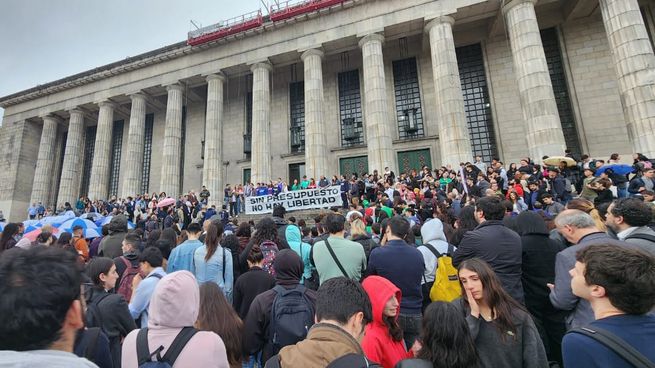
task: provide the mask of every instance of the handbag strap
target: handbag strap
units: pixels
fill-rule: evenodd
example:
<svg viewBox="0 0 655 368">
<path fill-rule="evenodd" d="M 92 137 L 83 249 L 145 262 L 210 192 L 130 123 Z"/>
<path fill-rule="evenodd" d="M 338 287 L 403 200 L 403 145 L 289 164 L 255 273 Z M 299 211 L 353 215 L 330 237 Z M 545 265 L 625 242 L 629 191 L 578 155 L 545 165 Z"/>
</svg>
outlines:
<svg viewBox="0 0 655 368">
<path fill-rule="evenodd" d="M 349 278 L 349 277 L 345 270 L 336 256 L 327 238 L 326 237 L 325 242 L 326 246 L 333 259 L 341 271 L 343 273 L 344 277 Z"/>
<path fill-rule="evenodd" d="M 601 343 L 635 367 L 640 368 L 655 368 L 655 364 L 629 344 L 624 340 L 612 333 L 604 329 L 593 326 L 593 328 L 585 327 L 572 329 L 570 332 L 581 334 L 591 338 Z"/>
</svg>

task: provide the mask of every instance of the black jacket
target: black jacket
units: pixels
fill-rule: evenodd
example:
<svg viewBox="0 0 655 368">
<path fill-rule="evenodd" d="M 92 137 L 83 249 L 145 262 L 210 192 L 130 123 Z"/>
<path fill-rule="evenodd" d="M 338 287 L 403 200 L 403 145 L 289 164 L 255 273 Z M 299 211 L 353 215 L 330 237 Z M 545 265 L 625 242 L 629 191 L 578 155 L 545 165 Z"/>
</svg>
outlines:
<svg viewBox="0 0 655 368">
<path fill-rule="evenodd" d="M 235 282 L 233 294 L 233 305 L 242 320 L 245 320 L 246 316 L 251 305 L 256 296 L 268 290 L 272 289 L 275 285 L 275 280 L 270 274 L 259 267 L 252 267 L 249 271 L 242 274 Z"/>
<path fill-rule="evenodd" d="M 548 283 L 554 284 L 555 276 L 555 262 L 557 253 L 566 248 L 564 244 L 556 240 L 550 239 L 548 234 L 541 234 L 535 233 L 521 236 L 522 248 L 522 282 L 525 298 L 525 303 L 529 311 L 534 314 L 554 313 L 555 310 L 550 301 L 549 297 L 550 291 L 546 285 Z"/>
<path fill-rule="evenodd" d="M 279 241 L 277 244 L 279 250 L 288 249 L 290 248 L 288 243 L 286 239 L 286 226 L 290 226 L 288 222 L 282 218 L 273 216 L 272 218 L 275 223 L 277 227 L 277 233 Z"/>
<path fill-rule="evenodd" d="M 378 246 L 377 244 L 370 236 L 366 235 L 359 235 L 352 237 L 351 240 L 360 244 L 361 244 L 365 252 L 366 257 L 367 261 L 368 261 L 371 251 Z"/>
<path fill-rule="evenodd" d="M 273 355 L 273 347 L 269 339 L 269 330 L 271 310 L 274 300 L 277 293 L 273 290 L 268 290 L 256 296 L 251 305 L 244 322 L 244 328 L 243 347 L 245 356 L 255 355 L 258 351 L 262 350 L 262 361 L 265 362 Z M 306 295 L 315 309 L 316 296 L 316 292 L 310 289 L 306 289 Z M 293 285 L 282 285 L 288 289 L 295 288 L 297 284 Z"/>
<path fill-rule="evenodd" d="M 521 283 L 522 265 L 522 244 L 519 235 L 513 231 L 503 226 L 502 221 L 496 220 L 487 220 L 464 235 L 453 257 L 453 264 L 456 268 L 464 260 L 476 257 L 486 261 L 496 273 L 506 291 L 520 303 L 524 302 L 523 288 Z"/>
<path fill-rule="evenodd" d="M 108 293 L 103 289 L 93 288 L 90 295 L 87 300 L 87 306 L 102 298 L 98 304 L 98 308 L 102 322 L 102 327 L 110 342 L 110 350 L 115 367 L 120 367 L 121 357 L 121 341 L 128 333 L 137 328 L 136 324 L 130 313 L 127 303 L 122 296 L 118 294 Z M 110 295 L 105 297 L 106 293 Z"/>
</svg>

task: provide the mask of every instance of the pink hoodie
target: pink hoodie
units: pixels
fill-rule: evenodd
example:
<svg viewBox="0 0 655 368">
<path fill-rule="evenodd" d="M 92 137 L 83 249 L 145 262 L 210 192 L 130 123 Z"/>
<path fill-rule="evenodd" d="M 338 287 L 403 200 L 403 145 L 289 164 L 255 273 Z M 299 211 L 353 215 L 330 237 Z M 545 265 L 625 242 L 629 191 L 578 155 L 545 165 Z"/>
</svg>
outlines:
<svg viewBox="0 0 655 368">
<path fill-rule="evenodd" d="M 199 290 L 197 282 L 193 274 L 187 271 L 178 271 L 167 275 L 158 282 L 150 302 L 148 326 L 148 340 L 150 353 L 163 345 L 162 357 L 182 327 L 193 326 L 197 319 L 199 311 Z M 225 346 L 220 337 L 213 332 L 205 331 L 200 331 L 189 341 L 176 360 L 172 368 L 195 367 L 210 367 L 229 368 Z M 139 330 L 137 329 L 128 334 L 123 343 L 122 352 L 122 368 L 137 368 L 136 338 Z"/>
</svg>

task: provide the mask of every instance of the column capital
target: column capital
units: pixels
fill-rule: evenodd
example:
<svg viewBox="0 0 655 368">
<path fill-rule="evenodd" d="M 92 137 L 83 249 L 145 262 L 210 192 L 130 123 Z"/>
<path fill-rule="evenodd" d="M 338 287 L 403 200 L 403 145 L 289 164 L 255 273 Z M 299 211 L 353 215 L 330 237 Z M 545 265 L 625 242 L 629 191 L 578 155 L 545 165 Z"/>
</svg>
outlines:
<svg viewBox="0 0 655 368">
<path fill-rule="evenodd" d="M 383 35 L 379 33 L 371 33 L 361 38 L 358 44 L 361 49 L 365 44 L 366 44 L 370 42 L 375 42 L 384 43 L 385 39 L 384 35 Z"/>
<path fill-rule="evenodd" d="M 44 122 L 47 120 L 53 121 L 56 123 L 61 123 L 62 121 L 63 120 L 59 117 L 55 115 L 51 114 L 45 114 L 39 116 Z"/>
<path fill-rule="evenodd" d="M 136 92 L 128 95 L 132 101 L 132 102 L 137 99 L 147 100 L 147 96 L 142 92 Z"/>
<path fill-rule="evenodd" d="M 219 71 L 219 72 L 211 74 L 206 75 L 206 81 L 209 82 L 213 80 L 218 80 L 222 83 L 224 83 L 225 82 L 227 78 L 225 74 L 224 73 Z"/>
<path fill-rule="evenodd" d="M 175 83 L 164 85 L 166 89 L 167 92 L 169 92 L 173 90 L 177 90 L 178 91 L 183 92 L 184 88 L 184 87 L 181 83 L 177 82 Z"/>
<path fill-rule="evenodd" d="M 504 14 L 516 6 L 521 4 L 528 3 L 532 4 L 533 6 L 536 4 L 538 0 L 511 0 L 502 7 L 502 10 Z"/>
<path fill-rule="evenodd" d="M 101 108 L 106 107 L 112 109 L 112 110 L 118 107 L 118 104 L 108 100 L 103 101 L 97 102 L 97 105 Z"/>
<path fill-rule="evenodd" d="M 300 57 L 303 62 L 308 56 L 319 56 L 322 60 L 324 56 L 324 52 L 320 49 L 316 48 L 311 48 L 313 49 L 308 49 L 303 52 Z"/>
<path fill-rule="evenodd" d="M 452 16 L 446 15 L 442 16 L 440 16 L 435 18 L 428 21 L 424 29 L 425 32 L 429 33 L 432 28 L 437 25 L 444 24 L 448 24 L 452 27 L 455 23 L 455 19 Z"/>
<path fill-rule="evenodd" d="M 257 62 L 250 65 L 251 72 L 256 72 L 254 71 L 261 68 L 265 69 L 270 72 L 272 71 L 273 67 L 270 61 L 264 61 L 260 62 Z"/>
<path fill-rule="evenodd" d="M 72 116 L 73 114 L 80 115 L 84 116 L 84 111 L 77 107 L 69 109 L 65 110 Z"/>
</svg>

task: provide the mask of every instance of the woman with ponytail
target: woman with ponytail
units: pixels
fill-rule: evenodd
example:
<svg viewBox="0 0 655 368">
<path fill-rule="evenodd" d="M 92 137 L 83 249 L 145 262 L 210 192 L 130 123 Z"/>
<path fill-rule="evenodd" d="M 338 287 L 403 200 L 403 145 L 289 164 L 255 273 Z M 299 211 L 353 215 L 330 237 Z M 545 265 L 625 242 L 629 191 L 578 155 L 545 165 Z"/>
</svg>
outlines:
<svg viewBox="0 0 655 368">
<path fill-rule="evenodd" d="M 592 201 L 582 198 L 576 198 L 568 202 L 565 209 L 577 209 L 589 214 L 594 220 L 596 227 L 601 231 L 606 232 L 607 228 L 599 212 L 595 207 Z"/>
</svg>

